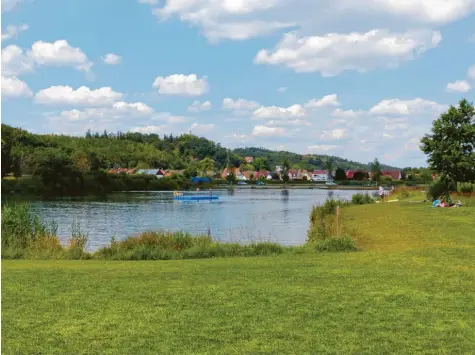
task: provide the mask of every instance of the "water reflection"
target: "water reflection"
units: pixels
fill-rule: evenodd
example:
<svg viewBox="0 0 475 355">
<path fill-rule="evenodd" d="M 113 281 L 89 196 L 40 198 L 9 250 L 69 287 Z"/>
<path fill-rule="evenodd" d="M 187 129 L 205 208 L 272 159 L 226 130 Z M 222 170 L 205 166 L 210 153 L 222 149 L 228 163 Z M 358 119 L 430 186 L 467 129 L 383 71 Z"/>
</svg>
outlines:
<svg viewBox="0 0 475 355">
<path fill-rule="evenodd" d="M 107 201 L 38 201 L 32 203 L 33 211 L 48 220 L 54 220 L 59 224 L 58 232 L 63 241 L 67 240 L 73 220 L 79 221 L 82 229 L 89 234 L 89 249 L 96 249 L 109 243 L 112 236 L 122 238 L 149 230 L 181 230 L 195 234 L 207 234 L 209 228 L 214 238 L 225 241 L 246 242 L 264 239 L 288 245 L 300 244 L 305 242 L 308 225 L 308 215 L 313 205 L 323 203 L 328 197 L 350 199 L 355 191 L 298 190 L 254 189 L 229 189 L 231 190 L 213 191 L 213 195 L 219 195 L 219 201 L 181 202 L 173 201 L 171 192 L 146 192 L 124 193 L 111 195 Z"/>
</svg>

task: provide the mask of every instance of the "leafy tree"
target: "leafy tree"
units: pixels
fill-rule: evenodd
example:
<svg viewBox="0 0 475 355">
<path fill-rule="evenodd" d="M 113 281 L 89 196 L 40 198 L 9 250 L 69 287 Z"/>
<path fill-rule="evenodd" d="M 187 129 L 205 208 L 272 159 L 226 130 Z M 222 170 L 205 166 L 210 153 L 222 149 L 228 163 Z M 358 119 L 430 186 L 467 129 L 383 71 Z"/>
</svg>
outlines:
<svg viewBox="0 0 475 355">
<path fill-rule="evenodd" d="M 254 168 L 255 166 L 256 171 L 264 171 L 266 168 L 266 164 L 264 159 L 262 158 L 256 158 L 253 162 Z"/>
<path fill-rule="evenodd" d="M 289 177 L 290 164 L 288 160 L 286 159 L 283 161 L 281 174 L 284 185 L 286 188 L 288 182 L 290 178 Z"/>
<path fill-rule="evenodd" d="M 201 173 L 203 176 L 207 175 L 208 172 L 210 172 L 214 171 L 215 167 L 215 163 L 214 160 L 208 157 L 207 157 L 200 161 L 199 165 L 199 169 Z"/>
<path fill-rule="evenodd" d="M 234 171 L 232 171 L 226 176 L 226 180 L 231 184 L 234 184 L 236 181 L 236 177 L 234 173 Z"/>
<path fill-rule="evenodd" d="M 364 172 L 360 171 L 356 171 L 353 176 L 353 180 L 359 181 L 363 181 L 364 179 L 368 178 L 368 174 Z"/>
<path fill-rule="evenodd" d="M 338 181 L 342 181 L 347 180 L 347 177 L 345 172 L 346 171 L 339 167 L 336 169 L 335 176 L 335 180 Z"/>
<path fill-rule="evenodd" d="M 432 129 L 430 134 L 426 134 L 421 140 L 421 149 L 428 157 L 428 165 L 434 170 L 440 173 L 440 179 L 448 188 L 450 184 L 457 182 L 471 182 L 475 181 L 475 109 L 473 105 L 463 98 L 457 107 L 452 106 L 436 120 L 433 123 Z"/>
<path fill-rule="evenodd" d="M 381 176 L 381 166 L 379 161 L 376 157 L 373 162 L 371 164 L 371 179 L 374 181 L 379 181 Z"/>
<path fill-rule="evenodd" d="M 243 171 L 254 171 L 255 169 L 255 167 L 251 164 L 246 163 L 246 164 L 241 165 L 240 170 Z"/>
<path fill-rule="evenodd" d="M 333 159 L 329 158 L 328 158 L 325 163 L 324 167 L 327 171 L 328 176 L 328 180 L 332 180 L 333 178 L 333 172 L 335 167 L 335 163 Z"/>
</svg>

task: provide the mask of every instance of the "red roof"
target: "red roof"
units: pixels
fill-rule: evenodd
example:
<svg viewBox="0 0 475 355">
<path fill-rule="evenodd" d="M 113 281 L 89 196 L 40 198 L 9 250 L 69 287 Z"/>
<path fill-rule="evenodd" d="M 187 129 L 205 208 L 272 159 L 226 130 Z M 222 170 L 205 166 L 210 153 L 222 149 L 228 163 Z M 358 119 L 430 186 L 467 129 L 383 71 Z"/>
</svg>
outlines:
<svg viewBox="0 0 475 355">
<path fill-rule="evenodd" d="M 384 176 L 389 176 L 393 179 L 395 180 L 399 180 L 401 176 L 401 175 L 400 171 L 394 170 L 385 170 L 380 173 Z"/>
</svg>

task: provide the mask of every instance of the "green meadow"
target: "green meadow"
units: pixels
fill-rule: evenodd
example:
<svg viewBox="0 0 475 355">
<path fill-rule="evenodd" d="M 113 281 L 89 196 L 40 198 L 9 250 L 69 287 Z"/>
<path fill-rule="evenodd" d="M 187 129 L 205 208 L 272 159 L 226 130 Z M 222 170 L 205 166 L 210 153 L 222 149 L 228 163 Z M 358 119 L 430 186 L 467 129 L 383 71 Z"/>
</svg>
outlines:
<svg viewBox="0 0 475 355">
<path fill-rule="evenodd" d="M 464 207 L 436 209 L 429 204 L 409 201 L 419 196 L 412 196 L 403 201 L 345 207 L 341 209 L 342 232 L 353 237 L 357 248 L 355 252 L 317 252 L 310 247 L 297 253 L 284 252 L 276 255 L 185 260 L 131 261 L 89 260 L 2 260 L 2 353 L 9 354 L 379 354 L 475 354 L 475 199 L 464 198 Z"/>
</svg>

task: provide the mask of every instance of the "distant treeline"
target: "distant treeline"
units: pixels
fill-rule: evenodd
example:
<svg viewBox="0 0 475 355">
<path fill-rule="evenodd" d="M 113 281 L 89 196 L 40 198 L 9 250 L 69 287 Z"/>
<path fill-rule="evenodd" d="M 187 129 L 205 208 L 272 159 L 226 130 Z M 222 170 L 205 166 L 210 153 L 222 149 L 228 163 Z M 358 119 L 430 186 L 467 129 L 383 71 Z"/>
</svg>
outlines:
<svg viewBox="0 0 475 355">
<path fill-rule="evenodd" d="M 61 135 L 43 135 L 33 134 L 21 129 L 2 124 L 1 128 L 2 138 L 1 154 L 2 160 L 1 176 L 5 179 L 2 184 L 2 192 L 9 194 L 16 193 L 52 196 L 75 196 L 89 194 L 106 194 L 111 191 L 134 190 L 166 190 L 186 188 L 190 183 L 190 177 L 211 174 L 215 177 L 226 167 L 240 167 L 246 170 L 274 170 L 276 165 L 281 165 L 286 158 L 290 161 L 292 168 L 300 168 L 309 170 L 322 169 L 330 157 L 313 155 L 307 156 L 286 152 L 275 152 L 259 148 L 236 149 L 232 151 L 223 147 L 218 143 L 188 134 L 178 136 L 166 135 L 161 137 L 156 134 L 127 133 L 121 132 L 112 133 L 104 131 L 102 134 L 87 132 L 84 137 L 76 137 Z M 159 179 L 142 176 L 110 176 L 105 172 L 109 169 L 118 167 L 143 169 L 152 168 L 182 170 L 182 176 Z M 366 165 L 348 161 L 337 157 L 331 157 L 334 165 L 345 169 L 366 167 Z M 252 156 L 255 160 L 246 163 L 245 156 Z"/>
</svg>

